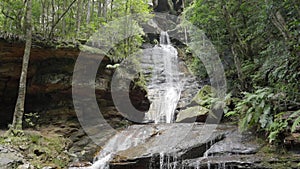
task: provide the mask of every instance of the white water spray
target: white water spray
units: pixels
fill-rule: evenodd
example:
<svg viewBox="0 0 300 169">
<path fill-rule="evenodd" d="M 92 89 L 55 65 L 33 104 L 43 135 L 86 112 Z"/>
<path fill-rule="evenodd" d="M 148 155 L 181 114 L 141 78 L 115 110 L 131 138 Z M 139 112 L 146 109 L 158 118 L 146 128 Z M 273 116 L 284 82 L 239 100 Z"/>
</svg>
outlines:
<svg viewBox="0 0 300 169">
<path fill-rule="evenodd" d="M 171 45 L 169 36 L 167 32 L 161 32 L 160 39 L 160 44 L 154 47 L 151 52 L 152 56 L 153 64 L 154 62 L 152 73 L 152 78 L 150 83 L 148 86 L 148 96 L 151 103 L 150 108 L 147 114 L 147 118 L 154 121 L 156 123 L 164 122 L 168 123 L 172 123 L 174 120 L 174 115 L 177 104 L 180 98 L 181 91 L 182 85 L 179 78 L 180 72 L 179 72 L 177 56 L 178 54 L 176 49 Z"/>
</svg>

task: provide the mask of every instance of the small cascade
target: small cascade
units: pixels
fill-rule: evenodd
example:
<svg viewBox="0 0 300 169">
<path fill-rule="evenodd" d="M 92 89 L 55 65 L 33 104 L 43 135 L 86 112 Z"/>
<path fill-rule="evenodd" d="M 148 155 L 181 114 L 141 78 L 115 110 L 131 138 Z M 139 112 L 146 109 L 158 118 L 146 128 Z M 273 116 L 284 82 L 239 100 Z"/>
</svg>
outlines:
<svg viewBox="0 0 300 169">
<path fill-rule="evenodd" d="M 173 155 L 167 154 L 163 152 L 159 153 L 159 169 L 177 169 L 181 166 L 177 164 L 179 163 L 177 162 L 179 162 L 176 157 L 176 155 Z"/>
<path fill-rule="evenodd" d="M 136 129 L 132 128 L 132 130 L 123 131 L 118 134 L 117 134 L 112 138 L 110 140 L 103 148 L 98 154 L 95 158 L 92 166 L 79 168 L 80 169 L 109 169 L 109 163 L 114 157 L 117 153 L 117 152 L 128 149 L 128 148 L 137 146 L 137 145 L 145 142 L 147 138 L 146 136 L 154 132 L 151 128 L 142 128 Z"/>
<path fill-rule="evenodd" d="M 160 37 L 160 45 L 170 45 L 171 43 L 170 44 L 170 39 L 168 33 L 164 31 L 162 31 Z"/>
<path fill-rule="evenodd" d="M 180 97 L 182 86 L 180 79 L 180 74 L 178 66 L 177 50 L 171 45 L 169 36 L 167 32 L 161 32 L 160 39 L 160 44 L 155 46 L 151 51 L 144 52 L 144 55 L 151 55 L 150 57 L 153 63 L 151 75 L 152 77 L 148 85 L 148 97 L 151 102 L 151 105 L 147 115 L 148 120 L 154 121 L 156 123 L 163 123 L 161 122 L 172 123 L 174 120 L 174 115 L 176 107 Z"/>
<path fill-rule="evenodd" d="M 160 153 L 160 169 L 165 169 L 163 168 L 164 166 L 164 153 Z"/>
</svg>

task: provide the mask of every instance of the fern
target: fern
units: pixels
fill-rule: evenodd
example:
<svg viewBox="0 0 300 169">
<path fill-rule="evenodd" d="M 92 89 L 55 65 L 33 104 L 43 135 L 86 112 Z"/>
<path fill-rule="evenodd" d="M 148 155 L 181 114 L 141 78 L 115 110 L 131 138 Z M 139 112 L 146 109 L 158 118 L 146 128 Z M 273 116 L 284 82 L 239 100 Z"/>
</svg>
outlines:
<svg viewBox="0 0 300 169">
<path fill-rule="evenodd" d="M 291 127 L 291 132 L 295 132 L 298 125 L 299 127 L 300 123 L 300 110 L 299 110 L 295 112 L 291 115 L 290 115 L 289 119 L 292 119 L 296 118 L 293 123 Z"/>
<path fill-rule="evenodd" d="M 297 118 L 296 119 L 293 124 L 291 128 L 291 132 L 295 132 L 297 126 L 300 125 L 300 116 Z"/>
<path fill-rule="evenodd" d="M 276 115 L 275 114 L 275 119 L 273 123 L 271 123 L 271 125 L 266 129 L 269 133 L 268 139 L 269 137 L 269 142 L 271 143 L 277 140 L 278 137 L 280 133 L 281 133 L 286 130 L 286 129 L 288 125 L 288 121 L 287 119 L 283 119 L 282 116 L 287 112 L 284 112 L 280 113 Z"/>
</svg>

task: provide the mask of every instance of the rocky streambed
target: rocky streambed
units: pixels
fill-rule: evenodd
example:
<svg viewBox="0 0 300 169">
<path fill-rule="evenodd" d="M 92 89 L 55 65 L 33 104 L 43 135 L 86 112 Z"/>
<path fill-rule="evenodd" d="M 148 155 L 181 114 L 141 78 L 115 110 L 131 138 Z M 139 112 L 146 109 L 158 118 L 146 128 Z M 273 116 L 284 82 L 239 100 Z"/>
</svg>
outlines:
<svg viewBox="0 0 300 169">
<path fill-rule="evenodd" d="M 174 123 L 172 124 L 160 124 L 138 125 L 131 126 L 112 137 L 98 154 L 97 154 L 93 165 L 89 166 L 90 169 L 95 169 L 107 166 L 111 169 L 145 169 L 149 168 L 156 169 L 177 169 L 187 168 L 191 169 L 214 168 L 222 169 L 233 168 L 282 168 L 283 166 L 289 168 L 297 168 L 300 161 L 300 155 L 287 152 L 279 155 L 277 150 L 258 143 L 252 132 L 241 134 L 235 126 L 224 124 L 219 125 L 198 123 L 193 124 L 189 123 Z M 97 161 L 100 161 L 109 155 L 110 159 L 105 164 L 97 165 Z M 74 166 L 70 168 L 78 168 Z"/>
</svg>

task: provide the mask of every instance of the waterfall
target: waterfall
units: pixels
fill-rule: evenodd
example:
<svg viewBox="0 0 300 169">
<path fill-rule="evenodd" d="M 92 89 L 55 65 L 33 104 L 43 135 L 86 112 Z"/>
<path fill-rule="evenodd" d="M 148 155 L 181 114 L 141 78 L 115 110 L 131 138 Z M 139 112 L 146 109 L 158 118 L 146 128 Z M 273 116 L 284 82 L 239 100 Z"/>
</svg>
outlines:
<svg viewBox="0 0 300 169">
<path fill-rule="evenodd" d="M 170 45 L 170 40 L 169 36 L 167 32 L 162 31 L 160 37 L 160 44 L 163 45 Z"/>
<path fill-rule="evenodd" d="M 143 53 L 142 60 L 147 61 L 147 65 L 151 66 L 151 78 L 147 84 L 148 92 L 148 99 L 152 102 L 149 110 L 147 114 L 147 118 L 154 121 L 158 123 L 164 122 L 169 123 L 173 122 L 174 118 L 174 113 L 178 102 L 180 98 L 181 91 L 182 85 L 179 78 L 180 74 L 178 66 L 177 54 L 177 50 L 171 45 L 169 36 L 167 32 L 161 32 L 160 39 L 160 44 L 150 49 L 145 49 Z M 146 141 L 146 136 L 148 136 L 154 133 L 153 128 L 146 126 L 137 130 L 133 130 L 135 132 L 130 132 L 131 130 L 123 131 L 112 138 L 107 143 L 99 153 L 96 157 L 92 166 L 88 167 L 82 167 L 82 169 L 109 169 L 109 163 L 119 151 L 125 150 L 131 147 L 134 147 Z M 165 154 L 161 153 L 160 166 L 162 168 L 164 168 L 164 155 Z M 170 162 L 169 156 L 166 160 Z M 129 129 L 133 127 L 132 125 Z"/>
<path fill-rule="evenodd" d="M 167 32 L 161 32 L 160 37 L 160 44 L 155 46 L 150 52 L 146 53 L 151 55 L 151 59 L 154 63 L 152 69 L 152 76 L 151 80 L 148 85 L 148 97 L 151 102 L 150 108 L 147 114 L 148 120 L 152 120 L 156 123 L 164 122 L 169 123 L 173 122 L 175 110 L 178 102 L 180 98 L 181 90 L 182 86 L 179 78 L 180 74 L 178 66 L 178 58 L 177 50 L 171 45 L 169 36 Z"/>
</svg>

